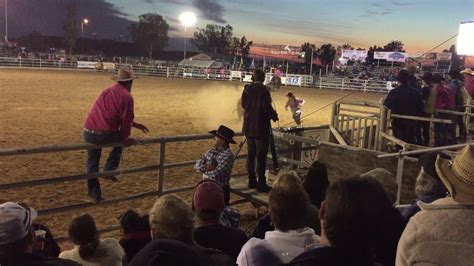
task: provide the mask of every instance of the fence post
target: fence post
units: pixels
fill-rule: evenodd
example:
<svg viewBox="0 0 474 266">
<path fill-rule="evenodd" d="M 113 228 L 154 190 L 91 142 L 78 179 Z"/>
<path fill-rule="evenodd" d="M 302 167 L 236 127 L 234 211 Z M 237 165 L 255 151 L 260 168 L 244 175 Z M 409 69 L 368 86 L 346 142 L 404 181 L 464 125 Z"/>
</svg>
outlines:
<svg viewBox="0 0 474 266">
<path fill-rule="evenodd" d="M 40 59 L 40 70 L 42 67 L 42 59 Z"/>
<path fill-rule="evenodd" d="M 344 78 L 342 78 L 341 90 L 344 90 Z"/>
<path fill-rule="evenodd" d="M 22 68 L 22 59 L 20 56 L 19 61 L 19 67 Z"/>
<path fill-rule="evenodd" d="M 378 128 L 376 132 L 377 144 L 376 150 L 381 151 L 383 147 L 383 138 L 380 132 L 386 133 L 387 121 L 387 108 L 383 105 L 381 105 L 380 108 L 380 115 L 379 119 Z"/>
<path fill-rule="evenodd" d="M 169 67 L 167 67 L 166 77 L 169 78 Z"/>
<path fill-rule="evenodd" d="M 404 156 L 400 156 L 398 157 L 397 168 L 396 178 L 397 188 L 397 196 L 396 203 L 394 204 L 399 205 L 400 203 L 401 197 L 401 193 L 403 177 L 404 160 Z M 402 151 L 405 151 L 405 147 L 403 147 Z"/>
<path fill-rule="evenodd" d="M 160 152 L 159 165 L 159 169 L 158 184 L 157 189 L 160 194 L 163 192 L 164 175 L 165 153 L 165 147 L 166 143 L 163 137 L 160 140 Z"/>
<path fill-rule="evenodd" d="M 331 119 L 331 125 L 336 129 L 338 129 L 338 125 L 337 127 L 338 121 L 337 117 L 338 115 L 338 107 L 339 103 L 338 102 L 334 102 L 336 103 L 333 103 Z"/>
</svg>

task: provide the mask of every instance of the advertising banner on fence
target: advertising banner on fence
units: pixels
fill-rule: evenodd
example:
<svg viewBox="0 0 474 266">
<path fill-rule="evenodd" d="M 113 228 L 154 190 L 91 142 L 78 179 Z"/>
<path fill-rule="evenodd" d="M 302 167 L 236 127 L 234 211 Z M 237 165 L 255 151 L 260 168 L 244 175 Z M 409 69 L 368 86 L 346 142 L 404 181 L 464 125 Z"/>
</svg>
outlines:
<svg viewBox="0 0 474 266">
<path fill-rule="evenodd" d="M 231 71 L 230 74 L 231 72 L 231 77 L 229 78 L 233 79 L 234 78 L 241 79 L 242 73 L 241 71 Z"/>
<path fill-rule="evenodd" d="M 288 75 L 284 80 L 282 77 L 282 84 L 284 84 L 294 86 L 301 86 L 302 78 L 300 75 Z"/>
<path fill-rule="evenodd" d="M 77 64 L 77 68 L 91 69 L 95 69 L 95 62 L 89 61 L 78 61 Z"/>
<path fill-rule="evenodd" d="M 367 56 L 367 51 L 365 50 L 342 50 L 342 57 L 349 60 L 356 61 L 365 61 L 365 59 Z"/>
<path fill-rule="evenodd" d="M 441 61 L 451 61 L 452 57 L 452 53 L 446 52 L 444 53 L 436 53 L 436 60 Z"/>
<path fill-rule="evenodd" d="M 109 63 L 105 62 L 103 63 L 102 64 L 103 70 L 115 70 L 115 64 L 113 63 Z"/>
<path fill-rule="evenodd" d="M 374 59 L 381 59 L 389 61 L 400 62 L 405 62 L 407 58 L 407 54 L 406 53 L 398 52 L 385 52 L 375 51 L 374 54 Z"/>
</svg>

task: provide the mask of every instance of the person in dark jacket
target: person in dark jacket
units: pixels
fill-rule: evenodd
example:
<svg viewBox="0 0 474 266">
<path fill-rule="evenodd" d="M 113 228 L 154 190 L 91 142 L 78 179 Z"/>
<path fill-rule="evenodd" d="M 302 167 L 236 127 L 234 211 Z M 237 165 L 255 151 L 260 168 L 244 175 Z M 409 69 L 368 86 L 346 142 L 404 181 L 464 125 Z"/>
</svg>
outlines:
<svg viewBox="0 0 474 266">
<path fill-rule="evenodd" d="M 383 104 L 389 109 L 391 110 L 392 114 L 411 116 L 416 116 L 422 113 L 423 106 L 421 96 L 415 89 L 409 86 L 410 74 L 405 70 L 401 70 L 396 78 L 400 84 L 398 87 L 390 91 Z M 395 137 L 407 143 L 415 144 L 414 136 L 416 125 L 416 121 L 410 120 L 409 119 L 393 118 L 392 121 L 392 130 Z"/>
<path fill-rule="evenodd" d="M 242 105 L 244 112 L 243 132 L 246 138 L 248 150 L 247 161 L 247 169 L 249 180 L 249 188 L 254 188 L 261 192 L 267 192 L 271 189 L 266 183 L 265 171 L 266 169 L 266 159 L 268 151 L 271 126 L 270 120 L 278 121 L 278 113 L 273 109 L 271 96 L 269 90 L 263 83 L 265 79 L 265 72 L 257 68 L 253 75 L 254 82 L 250 85 L 246 85 L 242 94 Z M 257 167 L 255 167 L 255 158 L 257 161 Z"/>
<path fill-rule="evenodd" d="M 461 81 L 460 82 L 461 77 L 459 69 L 453 69 L 448 72 L 449 80 L 448 87 L 455 96 L 455 111 L 461 112 L 465 112 L 465 103 L 463 89 L 463 85 Z M 451 126 L 452 133 L 451 134 L 454 139 L 456 135 L 456 127 L 460 128 L 459 129 L 459 135 L 458 140 L 464 143 L 467 137 L 467 133 L 466 126 L 464 122 L 464 117 L 460 115 L 453 115 L 453 123 Z"/>
<path fill-rule="evenodd" d="M 148 215 L 141 216 L 140 214 L 133 210 L 128 210 L 120 216 L 119 219 L 120 224 L 123 235 L 119 242 L 126 254 L 127 262 L 130 262 L 139 251 L 144 248 L 147 244 L 151 242 L 150 227 L 148 219 Z"/>
</svg>

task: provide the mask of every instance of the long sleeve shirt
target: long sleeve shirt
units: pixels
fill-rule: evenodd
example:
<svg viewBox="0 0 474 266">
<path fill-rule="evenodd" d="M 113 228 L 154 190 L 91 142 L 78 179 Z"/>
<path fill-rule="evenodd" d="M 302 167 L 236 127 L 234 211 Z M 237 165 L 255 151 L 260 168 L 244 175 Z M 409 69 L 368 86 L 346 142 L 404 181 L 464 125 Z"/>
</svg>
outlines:
<svg viewBox="0 0 474 266">
<path fill-rule="evenodd" d="M 222 148 L 212 148 L 205 153 L 200 160 L 197 161 L 194 167 L 195 170 L 203 174 L 203 178 L 207 178 L 211 179 L 215 181 L 222 187 L 229 186 L 230 177 L 233 165 L 233 158 L 234 156 L 229 147 L 221 149 Z M 207 170 L 209 165 L 213 165 L 215 167 L 211 167 L 211 170 Z"/>
<path fill-rule="evenodd" d="M 306 102 L 302 99 L 297 98 L 293 99 L 288 99 L 287 104 L 286 102 L 285 108 L 291 107 L 290 108 L 293 114 L 297 111 L 301 109 L 302 105 Z"/>
<path fill-rule="evenodd" d="M 131 129 L 134 117 L 134 101 L 132 96 L 128 90 L 119 84 L 117 83 L 106 89 L 99 95 L 91 109 L 84 124 L 84 128 L 95 131 L 108 132 L 120 132 L 121 140 L 124 141 L 130 136 Z"/>
<path fill-rule="evenodd" d="M 245 86 L 244 90 L 241 97 L 242 108 L 244 109 L 244 115 L 243 130 L 242 130 L 247 137 L 264 138 L 268 138 L 270 134 L 270 119 L 278 120 L 278 116 L 272 105 L 272 101 L 270 93 L 265 85 L 256 82 Z"/>
<path fill-rule="evenodd" d="M 436 91 L 437 95 L 435 107 L 438 109 L 454 110 L 455 108 L 455 98 L 453 93 L 445 86 L 441 84 L 437 84 L 433 87 Z"/>
</svg>

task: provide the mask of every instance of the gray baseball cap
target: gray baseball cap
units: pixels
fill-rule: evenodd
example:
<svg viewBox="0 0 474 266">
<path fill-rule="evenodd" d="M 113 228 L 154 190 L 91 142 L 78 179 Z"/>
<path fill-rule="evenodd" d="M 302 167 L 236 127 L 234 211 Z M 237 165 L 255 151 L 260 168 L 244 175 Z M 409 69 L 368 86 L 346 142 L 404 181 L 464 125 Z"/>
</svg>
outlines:
<svg viewBox="0 0 474 266">
<path fill-rule="evenodd" d="M 30 228 L 34 219 L 38 216 L 37 211 L 30 207 L 26 207 L 14 202 L 7 202 L 0 205 L 0 245 L 8 244 L 21 239 L 27 235 Z"/>
</svg>

